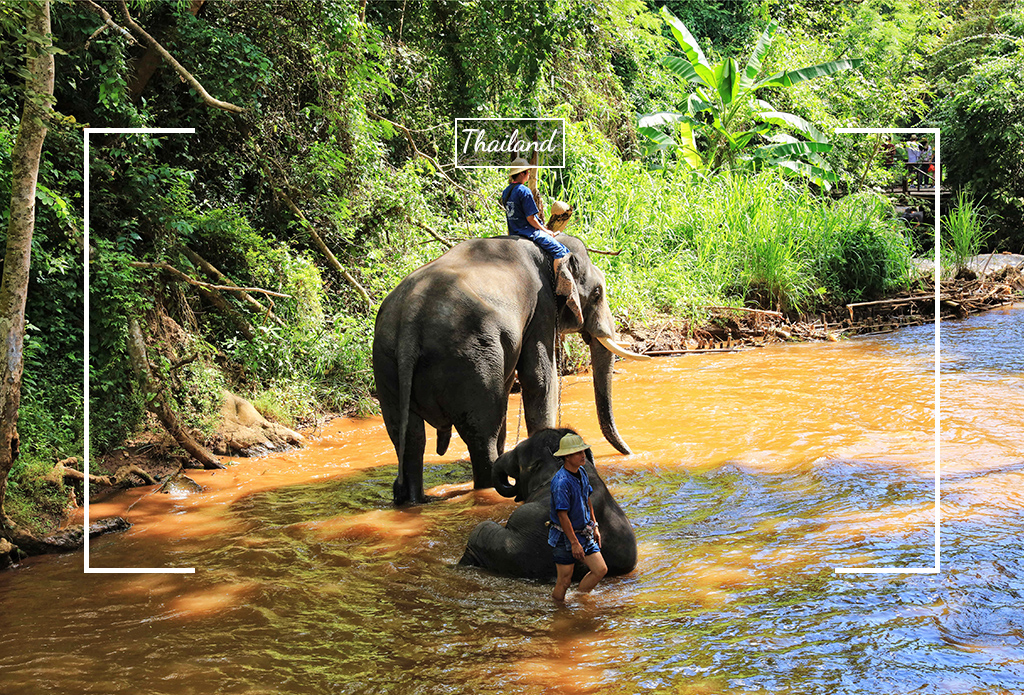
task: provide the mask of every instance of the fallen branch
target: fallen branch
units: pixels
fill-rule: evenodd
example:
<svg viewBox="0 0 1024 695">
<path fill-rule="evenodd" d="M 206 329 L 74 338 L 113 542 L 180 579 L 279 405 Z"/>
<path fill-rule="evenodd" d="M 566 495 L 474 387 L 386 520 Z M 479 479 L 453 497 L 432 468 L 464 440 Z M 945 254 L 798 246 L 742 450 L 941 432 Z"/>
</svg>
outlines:
<svg viewBox="0 0 1024 695">
<path fill-rule="evenodd" d="M 741 307 L 707 306 L 706 309 L 713 310 L 734 311 L 752 313 L 763 315 L 771 316 L 779 318 L 783 318 L 783 314 L 775 311 Z"/>
<path fill-rule="evenodd" d="M 292 299 L 291 295 L 286 294 L 255 287 L 239 287 L 235 285 L 216 285 L 195 279 L 167 263 L 132 262 L 128 265 L 135 268 L 163 270 L 179 280 L 195 286 L 213 290 L 243 293 L 260 293 L 281 298 Z"/>
<path fill-rule="evenodd" d="M 183 245 L 180 249 L 190 261 L 204 272 L 211 279 L 219 281 L 222 286 L 236 288 L 235 292 L 248 304 L 261 313 L 275 321 L 280 326 L 284 326 L 284 322 L 272 312 L 273 303 L 270 299 L 270 306 L 266 307 L 250 295 L 246 289 L 239 286 L 227 277 L 218 269 L 193 250 Z"/>
<path fill-rule="evenodd" d="M 91 485 L 103 485 L 111 487 L 134 487 L 130 484 L 133 476 L 140 478 L 145 485 L 154 485 L 160 483 L 146 471 L 134 465 L 120 467 L 114 475 L 96 475 L 90 473 L 88 477 Z M 46 478 L 54 483 L 59 479 L 81 482 L 86 478 L 85 474 L 77 469 L 65 467 L 60 461 Z"/>
<path fill-rule="evenodd" d="M 622 250 L 612 251 L 600 250 L 587 248 L 588 254 L 594 254 L 612 256 L 617 256 L 621 254 Z"/>
<path fill-rule="evenodd" d="M 426 231 L 431 236 L 449 249 L 453 247 L 454 243 L 451 241 L 442 237 L 437 231 L 417 220 L 407 217 L 408 221 Z"/>
<path fill-rule="evenodd" d="M 163 388 L 152 372 L 146 352 L 146 345 L 138 321 L 133 319 L 129 322 L 128 349 L 131 364 L 143 393 L 146 408 L 155 414 L 176 442 L 207 469 L 224 468 L 217 458 L 195 440 L 179 423 L 177 417 L 171 408 Z"/>
</svg>

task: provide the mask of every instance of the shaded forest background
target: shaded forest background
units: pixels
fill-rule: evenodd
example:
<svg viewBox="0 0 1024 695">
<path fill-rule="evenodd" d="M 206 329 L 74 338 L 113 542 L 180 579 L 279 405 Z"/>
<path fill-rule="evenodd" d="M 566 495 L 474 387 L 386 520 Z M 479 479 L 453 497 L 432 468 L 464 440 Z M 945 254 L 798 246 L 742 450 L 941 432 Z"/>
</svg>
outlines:
<svg viewBox="0 0 1024 695">
<path fill-rule="evenodd" d="M 129 354 L 131 325 L 141 326 L 155 380 L 184 425 L 201 440 L 214 432 L 223 388 L 247 397 L 266 417 L 294 426 L 322 412 L 371 413 L 375 408 L 369 350 L 376 307 L 405 274 L 465 238 L 505 233 L 496 198 L 505 181 L 502 171 L 455 170 L 451 163 L 455 117 L 558 117 L 566 119 L 567 167 L 540 174 L 541 194 L 570 202 L 577 211 L 569 231 L 594 248 L 621 251 L 595 260 L 607 273 L 613 311 L 622 323 L 648 322 L 661 315 L 701 319 L 707 306 L 734 304 L 801 312 L 883 294 L 909 282 L 909 257 L 927 250 L 880 193 L 895 182 L 870 138 L 845 138 L 822 156 L 839 180 L 829 189 L 758 163 L 697 172 L 678 151 L 653 151 L 637 124 L 644 114 L 680 110 L 694 89 L 666 66 L 665 57 L 682 53 L 660 11 L 664 5 L 687 26 L 712 61 L 747 55 L 771 20 L 780 27 L 761 64 L 764 75 L 834 60 L 863 59 L 858 68 L 757 95 L 831 134 L 838 127 L 939 127 L 946 186 L 970 194 L 984 212 L 989 250 L 1024 251 L 1024 6 L 1011 0 L 551 0 L 237 1 L 53 2 L 54 108 L 41 163 L 28 300 L 19 454 L 9 477 L 7 513 L 30 528 L 44 526 L 67 505 L 69 490 L 47 478 L 55 463 L 83 453 L 83 128 L 196 128 L 195 135 L 93 135 L 90 166 L 91 454 L 97 459 L 155 424 Z M 40 39 L 25 30 L 25 2 L 0 6 L 0 193 L 10 201 L 11 153 L 23 111 L 26 47 Z M 144 42 L 103 23 L 102 10 L 122 27 L 126 10 L 215 98 L 238 109 L 213 108 Z M 585 352 L 569 344 L 566 358 L 578 361 Z"/>
</svg>

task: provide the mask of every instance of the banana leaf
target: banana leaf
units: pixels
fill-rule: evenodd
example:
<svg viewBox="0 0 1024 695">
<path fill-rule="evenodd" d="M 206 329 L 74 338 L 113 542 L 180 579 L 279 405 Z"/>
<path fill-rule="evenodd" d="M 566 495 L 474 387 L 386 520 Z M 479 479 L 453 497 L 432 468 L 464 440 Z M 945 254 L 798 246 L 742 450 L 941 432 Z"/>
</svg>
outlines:
<svg viewBox="0 0 1024 695">
<path fill-rule="evenodd" d="M 766 87 L 790 87 L 806 80 L 829 75 L 846 70 L 856 69 L 863 63 L 863 59 L 851 59 L 834 61 L 791 71 L 780 72 L 756 83 L 751 89 L 757 90 Z"/>
<path fill-rule="evenodd" d="M 754 83 L 754 81 L 762 68 L 762 60 L 770 48 L 774 35 L 778 28 L 778 23 L 772 21 L 761 35 L 756 45 L 749 58 L 740 81 L 741 87 L 748 90 Z"/>
<path fill-rule="evenodd" d="M 812 124 L 804 119 L 796 115 L 783 112 L 773 111 L 769 111 L 756 114 L 755 117 L 766 122 L 778 125 L 793 127 L 809 136 L 812 140 L 822 143 L 827 143 L 827 137 Z"/>
<path fill-rule="evenodd" d="M 668 23 L 677 42 L 683 50 L 693 67 L 702 66 L 710 72 L 710 64 L 700 48 L 699 44 L 682 21 L 675 17 L 664 5 L 661 9 L 662 18 Z"/>
</svg>

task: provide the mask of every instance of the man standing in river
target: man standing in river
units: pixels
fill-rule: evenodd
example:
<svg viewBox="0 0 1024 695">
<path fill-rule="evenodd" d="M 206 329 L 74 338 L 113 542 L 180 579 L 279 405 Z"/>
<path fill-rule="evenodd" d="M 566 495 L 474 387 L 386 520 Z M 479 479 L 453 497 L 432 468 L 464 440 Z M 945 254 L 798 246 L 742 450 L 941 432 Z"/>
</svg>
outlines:
<svg viewBox="0 0 1024 695">
<path fill-rule="evenodd" d="M 578 590 L 584 593 L 590 592 L 607 573 L 607 566 L 600 551 L 601 538 L 590 497 L 592 489 L 586 473 L 582 468 L 586 460 L 585 452 L 590 448 L 579 435 L 570 433 L 561 438 L 559 448 L 553 455 L 562 458 L 563 466 L 555 474 L 551 482 L 551 501 L 550 526 L 548 542 L 553 548 L 557 577 L 552 596 L 556 601 L 564 601 L 566 592 L 571 583 L 576 560 L 583 562 L 590 571 L 580 582 Z"/>
</svg>

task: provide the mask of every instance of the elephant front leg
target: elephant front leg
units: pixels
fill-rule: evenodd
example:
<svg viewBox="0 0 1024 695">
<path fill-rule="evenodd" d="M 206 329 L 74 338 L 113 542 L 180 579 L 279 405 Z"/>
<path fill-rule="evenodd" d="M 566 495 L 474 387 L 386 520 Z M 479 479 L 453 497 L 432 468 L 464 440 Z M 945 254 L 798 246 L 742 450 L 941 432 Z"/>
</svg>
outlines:
<svg viewBox="0 0 1024 695">
<path fill-rule="evenodd" d="M 555 362 L 554 345 L 544 341 L 539 341 L 531 345 L 524 345 L 517 368 L 522 394 L 524 417 L 527 427 L 527 434 L 531 435 L 542 429 L 557 427 L 560 386 Z"/>
<path fill-rule="evenodd" d="M 423 458 L 426 441 L 424 420 L 410 412 L 407 421 L 402 460 L 399 461 L 399 472 L 393 485 L 393 498 L 396 505 L 424 503 L 428 501 L 423 489 Z M 398 449 L 397 442 L 398 432 L 392 434 L 389 427 L 389 432 Z"/>
</svg>

